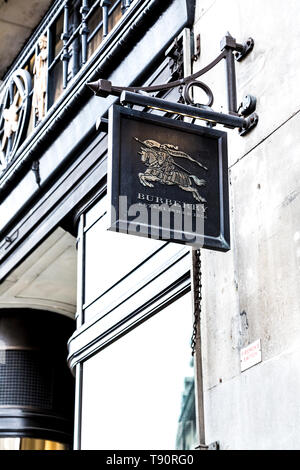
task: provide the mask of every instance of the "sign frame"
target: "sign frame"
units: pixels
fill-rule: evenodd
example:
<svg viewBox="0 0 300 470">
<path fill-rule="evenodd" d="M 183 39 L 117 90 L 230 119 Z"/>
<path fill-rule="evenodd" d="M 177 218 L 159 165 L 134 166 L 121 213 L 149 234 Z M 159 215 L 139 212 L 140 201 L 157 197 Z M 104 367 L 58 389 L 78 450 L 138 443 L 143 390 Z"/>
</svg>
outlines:
<svg viewBox="0 0 300 470">
<path fill-rule="evenodd" d="M 108 135 L 108 160 L 107 183 L 108 205 L 108 230 L 137 235 L 152 238 L 156 238 L 148 234 L 152 224 L 142 224 L 138 221 L 128 223 L 128 219 L 123 216 L 125 210 L 120 207 L 120 188 L 122 177 L 121 171 L 122 147 L 122 138 L 121 123 L 123 119 L 131 120 L 141 123 L 152 124 L 175 131 L 182 131 L 193 136 L 206 137 L 215 141 L 218 153 L 217 157 L 218 161 L 215 165 L 218 169 L 218 183 L 219 191 L 217 199 L 219 208 L 218 213 L 219 227 L 217 235 L 213 236 L 204 232 L 197 235 L 197 243 L 184 241 L 180 237 L 185 236 L 184 232 L 176 232 L 176 236 L 171 239 L 167 239 L 162 236 L 157 237 L 161 240 L 173 242 L 189 245 L 195 248 L 203 248 L 225 252 L 230 250 L 229 198 L 228 177 L 227 133 L 222 131 L 211 128 L 193 124 L 183 121 L 173 119 L 155 114 L 131 109 L 114 104 L 109 110 Z M 137 231 L 137 224 L 139 228 Z"/>
</svg>

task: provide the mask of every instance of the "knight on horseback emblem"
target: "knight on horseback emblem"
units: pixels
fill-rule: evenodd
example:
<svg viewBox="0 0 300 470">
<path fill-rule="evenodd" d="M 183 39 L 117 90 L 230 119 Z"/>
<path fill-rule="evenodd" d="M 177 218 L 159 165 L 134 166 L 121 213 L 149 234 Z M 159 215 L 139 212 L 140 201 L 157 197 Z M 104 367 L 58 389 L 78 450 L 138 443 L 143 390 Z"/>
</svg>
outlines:
<svg viewBox="0 0 300 470">
<path fill-rule="evenodd" d="M 158 182 L 162 184 L 171 185 L 177 185 L 181 189 L 192 193 L 193 197 L 200 203 L 204 203 L 207 201 L 200 194 L 196 186 L 200 187 L 205 185 L 206 181 L 204 179 L 200 179 L 178 164 L 175 160 L 175 158 L 184 158 L 196 164 L 206 171 L 208 170 L 205 166 L 184 152 L 179 150 L 178 147 L 171 144 L 161 144 L 158 142 L 153 140 L 149 140 L 140 141 L 138 138 L 134 137 L 135 140 L 141 144 L 141 151 L 137 153 L 141 156 L 141 160 L 147 167 L 146 172 L 138 174 L 139 180 L 143 186 L 154 187 L 154 182 Z"/>
</svg>

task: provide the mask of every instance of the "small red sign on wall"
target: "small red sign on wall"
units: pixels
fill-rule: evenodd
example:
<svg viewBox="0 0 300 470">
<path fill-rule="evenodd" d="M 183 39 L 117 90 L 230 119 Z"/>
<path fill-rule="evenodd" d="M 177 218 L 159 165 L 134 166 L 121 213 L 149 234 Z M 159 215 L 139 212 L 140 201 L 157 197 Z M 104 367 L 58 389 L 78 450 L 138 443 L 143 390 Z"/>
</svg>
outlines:
<svg viewBox="0 0 300 470">
<path fill-rule="evenodd" d="M 241 349 L 240 354 L 241 368 L 241 372 L 242 372 L 259 363 L 262 361 L 261 348 L 261 341 L 259 338 L 258 340 L 252 343 L 244 348 Z"/>
</svg>

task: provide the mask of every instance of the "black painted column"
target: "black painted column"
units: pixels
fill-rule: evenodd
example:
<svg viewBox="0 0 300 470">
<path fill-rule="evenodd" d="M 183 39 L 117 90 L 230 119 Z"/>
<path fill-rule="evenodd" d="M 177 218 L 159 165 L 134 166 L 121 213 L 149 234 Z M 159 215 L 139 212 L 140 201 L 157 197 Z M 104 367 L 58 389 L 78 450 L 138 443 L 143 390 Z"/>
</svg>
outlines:
<svg viewBox="0 0 300 470">
<path fill-rule="evenodd" d="M 73 320 L 62 315 L 41 310 L 19 309 L 12 310 L 0 310 L 0 438 L 15 437 L 41 439 L 63 443 L 71 446 L 73 435 L 74 379 L 67 365 L 67 342 L 74 330 L 75 325 Z"/>
</svg>

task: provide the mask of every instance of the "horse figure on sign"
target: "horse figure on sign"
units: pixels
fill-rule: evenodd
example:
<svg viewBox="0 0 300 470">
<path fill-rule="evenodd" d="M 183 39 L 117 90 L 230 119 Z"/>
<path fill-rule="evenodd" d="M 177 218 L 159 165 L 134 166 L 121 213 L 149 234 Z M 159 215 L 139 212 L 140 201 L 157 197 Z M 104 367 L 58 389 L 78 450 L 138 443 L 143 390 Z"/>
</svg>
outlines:
<svg viewBox="0 0 300 470">
<path fill-rule="evenodd" d="M 204 186 L 207 182 L 203 179 L 199 179 L 197 176 L 190 173 L 175 162 L 174 158 L 182 158 L 187 159 L 198 165 L 207 171 L 207 168 L 199 162 L 191 157 L 187 153 L 178 150 L 178 147 L 171 144 L 161 144 L 153 140 L 147 140 L 141 141 L 135 137 L 133 138 L 142 145 L 139 155 L 141 155 L 141 161 L 148 167 L 144 173 L 139 173 L 138 175 L 140 183 L 144 186 L 154 187 L 154 182 L 160 182 L 161 184 L 172 185 L 176 185 L 180 188 L 185 191 L 191 192 L 193 196 L 198 202 L 203 203 L 207 201 L 200 195 L 198 189 L 193 185 L 200 186 Z"/>
</svg>

